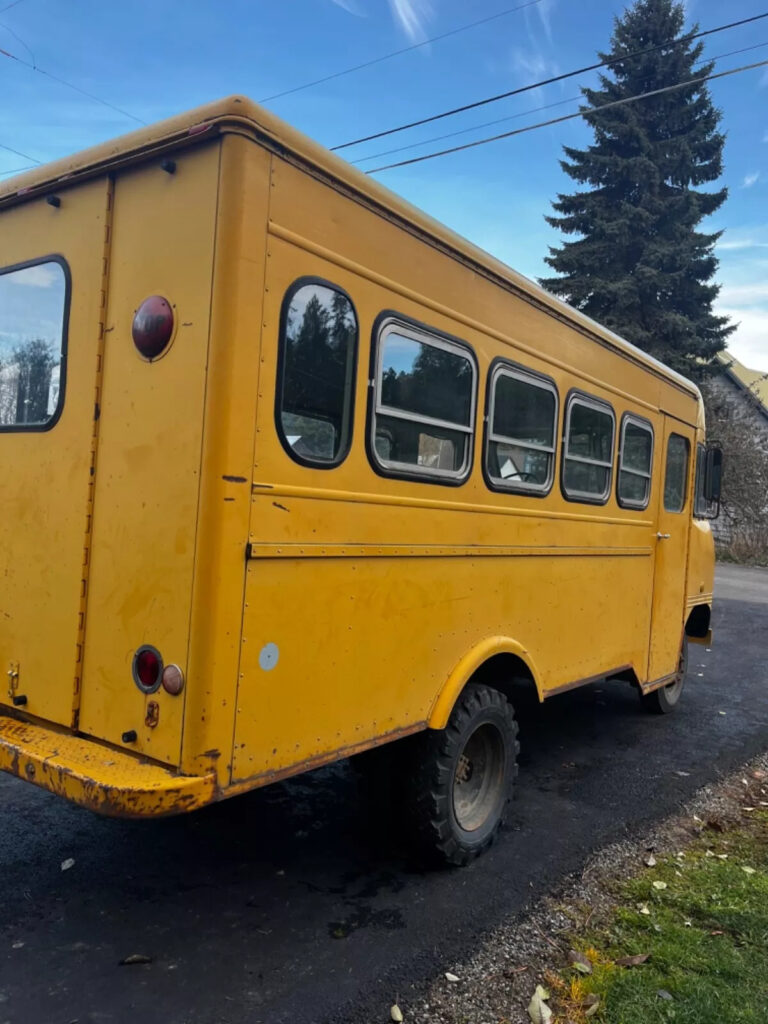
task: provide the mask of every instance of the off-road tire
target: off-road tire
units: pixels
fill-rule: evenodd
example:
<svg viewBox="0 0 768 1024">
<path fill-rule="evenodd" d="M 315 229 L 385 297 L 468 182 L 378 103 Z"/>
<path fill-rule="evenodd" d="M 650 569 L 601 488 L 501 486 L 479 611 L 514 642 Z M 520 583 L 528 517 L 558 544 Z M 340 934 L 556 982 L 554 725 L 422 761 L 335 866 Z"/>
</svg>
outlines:
<svg viewBox="0 0 768 1024">
<path fill-rule="evenodd" d="M 641 694 L 641 701 L 644 709 L 653 714 L 668 714 L 674 711 L 679 703 L 685 682 L 688 662 L 688 637 L 684 636 L 678 663 L 678 670 L 674 680 L 668 685 L 655 690 L 648 694 Z"/>
<path fill-rule="evenodd" d="M 446 728 L 441 731 L 429 730 L 412 738 L 408 769 L 403 781 L 403 796 L 406 821 L 421 859 L 432 864 L 465 865 L 492 844 L 504 819 L 517 773 L 518 731 L 512 708 L 503 694 L 487 686 L 469 683 L 454 708 Z M 469 797 L 462 796 L 461 786 L 468 787 Z"/>
</svg>

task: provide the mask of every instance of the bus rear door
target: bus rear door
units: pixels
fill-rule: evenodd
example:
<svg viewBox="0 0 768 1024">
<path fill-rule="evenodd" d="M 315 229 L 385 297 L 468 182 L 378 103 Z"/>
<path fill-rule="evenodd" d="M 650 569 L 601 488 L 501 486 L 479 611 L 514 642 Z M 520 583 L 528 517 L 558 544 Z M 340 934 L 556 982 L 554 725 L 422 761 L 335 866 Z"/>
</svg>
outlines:
<svg viewBox="0 0 768 1024">
<path fill-rule="evenodd" d="M 86 535 L 90 512 L 98 355 L 102 328 L 109 192 L 107 179 L 98 179 L 47 196 L 41 195 L 0 211 L 0 450 L 2 509 L 0 516 L 0 658 L 3 664 L 0 703 L 13 705 L 43 719 L 69 726 L 74 720 L 81 672 Z"/>
</svg>

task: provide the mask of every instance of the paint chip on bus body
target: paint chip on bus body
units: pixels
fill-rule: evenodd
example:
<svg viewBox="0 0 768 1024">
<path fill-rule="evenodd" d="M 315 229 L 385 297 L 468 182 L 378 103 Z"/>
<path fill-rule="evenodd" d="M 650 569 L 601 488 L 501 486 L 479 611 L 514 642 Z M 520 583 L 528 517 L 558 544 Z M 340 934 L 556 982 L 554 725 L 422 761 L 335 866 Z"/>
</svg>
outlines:
<svg viewBox="0 0 768 1024">
<path fill-rule="evenodd" d="M 275 643 L 271 642 L 264 645 L 259 654 L 259 664 L 262 670 L 269 671 L 275 667 L 279 658 L 279 648 Z"/>
</svg>

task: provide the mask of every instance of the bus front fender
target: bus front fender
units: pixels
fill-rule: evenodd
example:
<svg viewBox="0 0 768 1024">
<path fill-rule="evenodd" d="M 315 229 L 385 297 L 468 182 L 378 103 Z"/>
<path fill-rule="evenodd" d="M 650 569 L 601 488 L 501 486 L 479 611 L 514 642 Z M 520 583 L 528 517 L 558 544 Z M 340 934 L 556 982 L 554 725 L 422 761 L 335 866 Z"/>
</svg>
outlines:
<svg viewBox="0 0 768 1024">
<path fill-rule="evenodd" d="M 542 695 L 538 681 L 540 677 L 528 651 L 518 642 L 506 636 L 495 636 L 486 639 L 467 652 L 454 668 L 432 706 L 427 722 L 429 728 L 438 730 L 446 727 L 454 706 L 465 686 L 480 668 L 490 659 L 501 654 L 511 654 L 524 663 L 534 682 L 540 699 Z"/>
</svg>

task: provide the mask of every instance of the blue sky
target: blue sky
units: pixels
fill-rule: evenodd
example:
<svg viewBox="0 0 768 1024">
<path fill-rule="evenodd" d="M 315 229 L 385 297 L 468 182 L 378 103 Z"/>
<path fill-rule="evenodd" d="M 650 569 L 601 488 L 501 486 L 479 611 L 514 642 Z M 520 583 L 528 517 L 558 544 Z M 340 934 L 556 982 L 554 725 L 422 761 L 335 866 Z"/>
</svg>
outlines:
<svg viewBox="0 0 768 1024">
<path fill-rule="evenodd" d="M 319 0 L 230 0 L 226 4 L 208 0 L 16 0 L 0 0 L 0 48 L 123 109 L 134 118 L 119 114 L 0 53 L 0 144 L 43 162 L 234 91 L 257 100 L 495 14 L 526 0 Z M 543 0 L 521 10 L 359 71 L 269 102 L 270 110 L 330 146 L 590 63 L 597 48 L 607 48 L 613 20 L 625 7 L 619 0 Z M 576 120 L 424 163 L 376 175 L 386 185 L 530 277 L 546 273 L 543 257 L 559 237 L 543 220 L 556 193 L 573 187 L 558 165 L 563 143 L 582 147 L 591 140 L 587 127 Z M 768 371 L 768 69 L 762 68 L 711 84 L 727 136 L 724 180 L 731 194 L 710 227 L 726 230 L 719 248 L 721 294 L 719 308 L 741 324 L 730 345 L 734 355 L 747 365 Z M 514 119 L 442 142 L 361 164 L 362 169 L 576 110 L 579 85 L 595 83 L 592 74 L 348 150 L 343 155 L 354 160 L 502 118 Z M 714 56 L 766 43 L 759 49 L 722 58 L 718 71 L 768 59 L 768 19 L 709 37 L 706 54 Z M 687 0 L 688 16 L 705 28 L 757 14 L 765 8 L 754 0 Z M 27 165 L 27 159 L 0 148 L 0 174 Z M 563 102 L 550 111 L 531 112 L 533 108 Z"/>
</svg>

